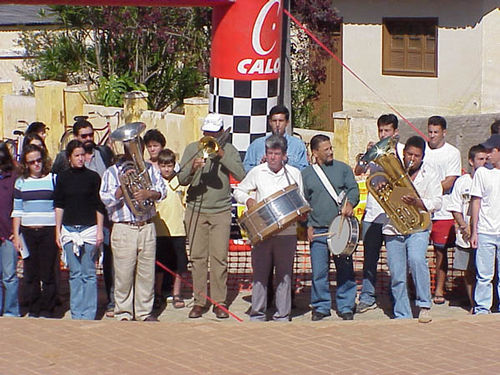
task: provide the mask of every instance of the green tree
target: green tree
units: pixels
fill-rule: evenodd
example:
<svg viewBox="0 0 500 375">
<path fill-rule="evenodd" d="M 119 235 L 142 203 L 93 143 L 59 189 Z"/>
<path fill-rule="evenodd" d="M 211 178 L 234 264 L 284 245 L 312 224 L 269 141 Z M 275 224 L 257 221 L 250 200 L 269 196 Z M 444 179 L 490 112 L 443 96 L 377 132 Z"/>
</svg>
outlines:
<svg viewBox="0 0 500 375">
<path fill-rule="evenodd" d="M 23 33 L 19 41 L 30 57 L 19 70 L 23 77 L 31 81 L 47 79 L 63 80 L 70 84 L 81 83 L 98 85 L 97 102 L 106 105 L 122 105 L 123 96 L 125 92 L 138 89 L 147 91 L 150 109 L 162 110 L 169 106 L 174 107 L 182 104 L 183 98 L 200 94 L 207 82 L 207 78 L 210 44 L 210 8 L 136 7 L 107 7 L 51 6 L 51 11 L 62 22 L 59 30 Z"/>
</svg>

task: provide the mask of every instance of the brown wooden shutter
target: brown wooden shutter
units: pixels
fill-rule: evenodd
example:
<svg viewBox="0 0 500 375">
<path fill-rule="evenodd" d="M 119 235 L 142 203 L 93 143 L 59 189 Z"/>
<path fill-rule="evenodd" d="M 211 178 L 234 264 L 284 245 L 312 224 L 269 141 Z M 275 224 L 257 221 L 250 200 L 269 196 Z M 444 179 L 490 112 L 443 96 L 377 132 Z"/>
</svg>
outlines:
<svg viewBox="0 0 500 375">
<path fill-rule="evenodd" d="M 431 76 L 437 76 L 437 18 L 385 18 L 383 21 L 383 47 L 382 60 L 383 74 L 390 75 Z"/>
</svg>

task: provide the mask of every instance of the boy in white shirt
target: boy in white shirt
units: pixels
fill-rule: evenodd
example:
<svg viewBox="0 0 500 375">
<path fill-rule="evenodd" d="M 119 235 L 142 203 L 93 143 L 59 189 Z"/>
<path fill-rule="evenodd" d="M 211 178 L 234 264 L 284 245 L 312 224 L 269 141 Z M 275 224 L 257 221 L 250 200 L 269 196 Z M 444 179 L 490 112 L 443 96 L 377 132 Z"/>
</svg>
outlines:
<svg viewBox="0 0 500 375">
<path fill-rule="evenodd" d="M 474 314 L 489 314 L 492 304 L 492 285 L 495 269 L 495 263 L 499 261 L 500 254 L 500 134 L 495 134 L 482 144 L 488 151 L 488 160 L 494 169 L 482 167 L 477 170 L 472 181 L 471 194 L 471 237 L 470 242 L 472 247 L 477 247 L 476 254 L 476 265 L 477 269 L 476 282 L 476 288 L 474 294 L 475 305 Z M 496 283 L 497 290 L 499 287 L 498 278 Z M 500 276 L 500 267 L 496 271 Z"/>
<path fill-rule="evenodd" d="M 458 229 L 456 236 L 456 244 L 453 268 L 464 271 L 464 281 L 471 308 L 474 306 L 472 291 L 475 283 L 475 249 L 470 246 L 470 212 L 469 208 L 472 179 L 477 169 L 485 165 L 487 157 L 486 149 L 481 145 L 477 145 L 470 148 L 468 155 L 468 161 L 471 168 L 471 173 L 463 175 L 456 180 L 453 191 L 450 197 L 448 209 L 452 214 L 456 222 Z"/>
</svg>

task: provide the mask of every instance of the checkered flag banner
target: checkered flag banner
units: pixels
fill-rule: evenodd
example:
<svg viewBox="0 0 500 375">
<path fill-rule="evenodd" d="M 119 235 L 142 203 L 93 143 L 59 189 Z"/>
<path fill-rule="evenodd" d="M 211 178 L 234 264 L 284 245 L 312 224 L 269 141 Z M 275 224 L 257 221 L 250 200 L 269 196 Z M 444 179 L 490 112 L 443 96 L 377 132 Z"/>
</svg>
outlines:
<svg viewBox="0 0 500 375">
<path fill-rule="evenodd" d="M 231 126 L 232 132 L 232 143 L 240 153 L 243 159 L 246 151 L 251 142 L 256 139 L 265 135 L 270 131 L 267 120 L 267 116 L 271 108 L 277 105 L 278 97 L 279 79 L 269 80 L 258 80 L 248 81 L 227 79 L 210 77 L 209 112 L 219 113 L 223 117 L 225 130 Z"/>
</svg>

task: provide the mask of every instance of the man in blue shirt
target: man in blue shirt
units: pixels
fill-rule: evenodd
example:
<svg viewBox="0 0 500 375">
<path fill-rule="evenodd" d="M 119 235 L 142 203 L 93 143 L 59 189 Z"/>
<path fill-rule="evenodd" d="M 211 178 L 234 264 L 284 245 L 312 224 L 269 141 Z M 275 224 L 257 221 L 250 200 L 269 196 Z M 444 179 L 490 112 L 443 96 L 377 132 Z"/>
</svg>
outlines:
<svg viewBox="0 0 500 375">
<path fill-rule="evenodd" d="M 287 154 L 288 158 L 287 163 L 292 166 L 302 170 L 308 166 L 307 155 L 305 145 L 301 140 L 286 133 L 286 129 L 289 124 L 289 110 L 283 106 L 279 105 L 272 108 L 269 114 L 269 123 L 272 133 L 273 134 L 285 137 L 288 143 L 288 149 Z M 243 164 L 246 172 L 248 173 L 252 168 L 266 161 L 265 154 L 265 141 L 267 137 L 260 137 L 251 143 L 247 150 Z"/>
</svg>

